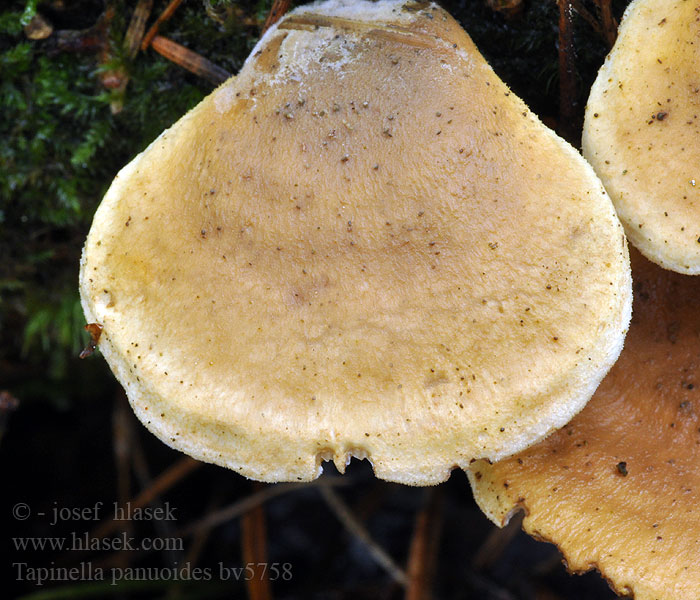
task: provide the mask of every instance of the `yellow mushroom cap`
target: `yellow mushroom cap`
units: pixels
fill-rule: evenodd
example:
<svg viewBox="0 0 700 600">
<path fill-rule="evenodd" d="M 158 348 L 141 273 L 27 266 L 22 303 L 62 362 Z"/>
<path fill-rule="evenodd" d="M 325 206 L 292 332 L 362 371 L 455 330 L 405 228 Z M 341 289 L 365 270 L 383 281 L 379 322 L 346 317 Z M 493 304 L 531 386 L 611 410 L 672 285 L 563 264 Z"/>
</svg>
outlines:
<svg viewBox="0 0 700 600">
<path fill-rule="evenodd" d="M 450 470 L 480 457 L 502 458 L 533 443 L 564 424 L 584 406 L 620 351 L 630 315 L 631 287 L 626 241 L 612 206 L 594 172 L 572 148 L 543 126 L 493 73 L 460 26 L 436 5 L 334 1 L 297 9 L 264 36 L 237 77 L 222 85 L 120 172 L 98 210 L 81 259 L 81 295 L 87 319 L 104 325 L 100 347 L 144 424 L 167 443 L 198 458 L 224 465 L 260 481 L 309 480 L 319 475 L 322 459 L 333 459 L 341 472 L 352 456 L 368 458 L 380 478 L 412 484 L 435 484 L 448 478 Z"/>
<path fill-rule="evenodd" d="M 687 274 L 700 274 L 700 73 L 700 9 L 697 3 L 684 0 L 636 0 L 629 5 L 622 21 L 617 41 L 594 82 L 587 105 L 583 135 L 583 153 L 602 180 L 615 205 L 629 239 L 646 257 L 665 268 Z"/>
<path fill-rule="evenodd" d="M 537 445 L 506 460 L 490 465 L 482 460 L 474 463 L 468 472 L 477 502 L 491 520 L 502 527 L 517 508 L 525 509 L 523 528 L 531 535 L 558 545 L 570 570 L 578 573 L 597 567 L 618 594 L 633 594 L 636 600 L 688 600 L 697 598 L 700 587 L 700 309 L 700 280 L 666 271 L 633 253 L 633 271 L 635 294 L 634 314 L 623 352 L 584 410 L 565 427 Z"/>
</svg>

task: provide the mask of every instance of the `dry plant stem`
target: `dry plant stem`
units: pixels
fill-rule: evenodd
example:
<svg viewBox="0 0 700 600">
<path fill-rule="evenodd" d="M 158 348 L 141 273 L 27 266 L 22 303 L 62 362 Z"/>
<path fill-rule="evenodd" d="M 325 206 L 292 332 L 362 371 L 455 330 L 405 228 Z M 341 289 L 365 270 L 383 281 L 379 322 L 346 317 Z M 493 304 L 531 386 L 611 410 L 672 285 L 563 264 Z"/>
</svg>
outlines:
<svg viewBox="0 0 700 600">
<path fill-rule="evenodd" d="M 246 585 L 248 592 L 248 599 L 253 600 L 272 600 L 270 581 L 266 569 L 267 562 L 266 529 L 265 513 L 263 505 L 259 504 L 244 514 L 241 521 L 243 563 L 253 565 L 254 575 L 246 579 Z M 254 483 L 252 489 L 259 490 L 264 489 L 262 484 Z"/>
<path fill-rule="evenodd" d="M 521 13 L 523 9 L 524 0 L 486 0 L 486 2 L 493 11 L 501 13 L 507 20 L 515 17 Z"/>
<path fill-rule="evenodd" d="M 558 42 L 559 64 L 560 92 L 559 129 L 558 133 L 573 145 L 578 146 L 581 127 L 580 126 L 581 116 L 578 110 L 578 95 L 574 45 L 573 41 L 572 0 L 558 0 L 559 12 L 559 35 Z"/>
<path fill-rule="evenodd" d="M 120 505 L 125 506 L 131 497 L 131 441 L 132 435 L 129 419 L 129 407 L 124 393 L 121 389 L 116 395 L 113 413 L 113 448 L 116 465 L 117 485 L 117 497 Z M 116 565 L 122 568 L 128 566 L 130 557 L 127 552 L 122 552 Z M 131 523 L 126 520 L 119 523 L 119 529 L 127 535 L 131 532 Z"/>
<path fill-rule="evenodd" d="M 211 527 L 206 527 L 193 534 L 193 538 L 187 550 L 187 552 L 181 564 L 187 564 L 196 565 L 202 552 L 204 549 L 213 528 Z M 205 510 L 205 514 L 210 514 L 217 510 L 222 505 L 222 493 L 215 491 L 209 501 Z M 168 536 L 176 537 L 174 531 Z"/>
<path fill-rule="evenodd" d="M 115 14 L 113 6 L 108 5 L 105 10 L 99 18 L 96 24 L 87 29 L 81 30 L 61 30 L 55 31 L 53 36 L 48 40 L 50 43 L 49 53 L 58 52 L 102 52 L 109 39 L 108 31 L 112 20 Z"/>
<path fill-rule="evenodd" d="M 111 61 L 113 57 L 110 32 L 116 11 L 113 2 L 109 2 L 106 9 L 101 18 L 102 20 L 101 27 L 98 31 L 98 35 L 102 35 L 102 40 L 99 49 L 99 59 L 100 65 L 105 65 Z M 102 84 L 106 89 L 112 90 L 120 88 L 126 75 L 122 68 L 118 67 L 115 69 L 102 71 L 99 76 Z"/>
<path fill-rule="evenodd" d="M 407 569 L 408 582 L 405 596 L 406 600 L 429 600 L 432 596 L 431 592 L 442 522 L 442 487 L 435 487 L 427 490 L 427 495 L 425 503 L 416 518 L 413 536 L 410 548 Z"/>
<path fill-rule="evenodd" d="M 581 0 L 572 0 L 571 3 L 574 11 L 582 17 L 593 29 L 596 33 L 605 38 L 603 27 L 598 19 L 587 9 L 586 9 Z"/>
<path fill-rule="evenodd" d="M 120 390 L 116 395 L 113 413 L 113 448 L 116 465 L 117 477 L 117 497 L 120 504 L 125 504 L 131 496 L 130 474 L 131 452 L 131 437 L 130 424 L 128 420 L 128 414 L 126 410 L 128 406 L 123 391 Z"/>
<path fill-rule="evenodd" d="M 238 517 L 256 506 L 265 502 L 275 497 L 294 490 L 312 486 L 318 486 L 322 487 L 349 484 L 347 480 L 339 478 L 325 480 L 321 479 L 308 483 L 281 483 L 268 486 L 220 510 L 209 514 L 205 517 L 189 525 L 177 532 L 180 537 L 190 536 L 214 527 Z"/>
<path fill-rule="evenodd" d="M 222 509 L 212 513 L 208 511 L 206 516 L 182 529 L 175 531 L 171 538 L 183 538 L 208 533 L 215 527 L 239 517 L 247 512 L 273 498 L 298 489 L 318 486 L 322 488 L 349 484 L 348 479 L 340 478 L 325 480 L 318 480 L 308 483 L 285 483 L 270 485 Z M 117 564 L 120 553 L 114 553 L 97 561 L 93 561 L 94 565 L 106 569 Z M 132 553 L 132 560 L 138 560 L 154 551 L 141 551 Z M 106 535 L 99 531 L 97 535 Z"/>
<path fill-rule="evenodd" d="M 533 566 L 532 571 L 533 575 L 537 577 L 545 577 L 549 574 L 562 567 L 562 564 L 566 564 L 562 555 L 555 547 L 551 547 L 551 554 L 538 562 Z"/>
<path fill-rule="evenodd" d="M 261 32 L 264 34 L 268 28 L 275 24 L 289 9 L 291 4 L 291 0 L 274 0 L 273 4 L 271 8 Z"/>
<path fill-rule="evenodd" d="M 136 508 L 141 508 L 149 505 L 165 492 L 183 479 L 193 471 L 200 467 L 203 463 L 189 457 L 183 457 L 176 462 L 158 476 L 150 487 L 142 492 L 131 501 L 129 505 L 132 510 Z M 102 522 L 90 535 L 91 538 L 102 538 L 114 532 L 119 526 L 119 522 L 111 519 Z"/>
<path fill-rule="evenodd" d="M 618 25 L 612 11 L 612 0 L 595 0 L 597 6 L 599 11 L 602 24 L 602 31 L 609 48 L 612 48 L 616 40 Z"/>
<path fill-rule="evenodd" d="M 482 571 L 497 563 L 505 550 L 520 530 L 524 514 L 523 512 L 519 512 L 513 516 L 507 526 L 503 528 L 493 528 L 476 553 L 473 560 L 473 568 L 478 571 Z"/>
<path fill-rule="evenodd" d="M 124 39 L 124 48 L 129 58 L 133 59 L 137 54 L 143 38 L 147 21 L 152 10 L 153 0 L 140 0 L 134 10 L 131 20 Z"/>
<path fill-rule="evenodd" d="M 219 85 L 231 77 L 231 74 L 223 68 L 219 67 L 200 55 L 169 39 L 159 35 L 155 35 L 150 45 L 161 55 L 182 67 L 216 85 Z"/>
<path fill-rule="evenodd" d="M 141 41 L 141 50 L 145 51 L 151 43 L 153 39 L 157 34 L 161 23 L 171 18 L 174 13 L 181 4 L 183 0 L 171 0 L 171 1 L 149 29 Z"/>
<path fill-rule="evenodd" d="M 134 425 L 137 421 L 132 411 L 128 411 L 131 436 L 131 448 L 132 466 L 137 480 L 141 489 L 150 488 L 153 482 L 149 467 L 145 457 L 142 445 Z M 174 528 L 170 520 L 154 519 L 153 525 L 158 535 L 163 538 L 174 538 Z M 182 553 L 165 547 L 164 552 L 164 559 L 173 564 L 179 563 Z M 156 498 L 153 503 L 155 507 L 166 510 L 160 498 Z"/>
<path fill-rule="evenodd" d="M 365 522 L 373 516 L 378 510 L 382 509 L 386 502 L 386 498 L 392 491 L 393 486 L 381 480 L 376 480 L 371 488 L 367 492 L 362 494 L 353 505 L 353 511 L 355 515 L 361 522 Z"/>
<path fill-rule="evenodd" d="M 406 574 L 384 550 L 371 537 L 366 529 L 355 517 L 347 506 L 335 492 L 329 487 L 324 487 L 321 487 L 321 493 L 324 499 L 332 511 L 350 533 L 363 542 L 372 556 L 379 565 L 387 571 L 396 582 L 404 586 L 408 583 Z"/>
</svg>

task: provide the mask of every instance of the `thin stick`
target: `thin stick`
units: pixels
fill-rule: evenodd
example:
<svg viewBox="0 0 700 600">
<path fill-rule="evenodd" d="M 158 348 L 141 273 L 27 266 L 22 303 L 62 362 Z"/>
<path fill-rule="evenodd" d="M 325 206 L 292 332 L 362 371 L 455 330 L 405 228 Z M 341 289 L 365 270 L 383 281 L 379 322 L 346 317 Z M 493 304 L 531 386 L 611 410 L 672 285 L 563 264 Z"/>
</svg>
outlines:
<svg viewBox="0 0 700 600">
<path fill-rule="evenodd" d="M 174 13 L 181 4 L 183 0 L 171 0 L 171 1 L 149 29 L 141 41 L 141 50 L 145 51 L 151 43 L 153 39 L 158 33 L 160 25 L 165 21 L 171 18 Z"/>
<path fill-rule="evenodd" d="M 370 553 L 378 564 L 387 571 L 396 582 L 404 586 L 407 584 L 407 578 L 406 573 L 398 566 L 388 553 L 373 540 L 366 529 L 355 517 L 347 506 L 335 492 L 330 488 L 325 486 L 320 488 L 321 493 L 328 506 L 349 532 L 364 543 Z"/>
<path fill-rule="evenodd" d="M 328 486 L 345 485 L 350 482 L 340 478 L 329 478 L 307 483 L 281 483 L 268 486 L 222 509 L 212 513 L 194 522 L 176 533 L 181 537 L 193 535 L 203 530 L 215 527 L 236 518 L 257 506 L 275 497 L 297 489 L 307 488 L 313 486 L 319 486 L 323 488 Z"/>
<path fill-rule="evenodd" d="M 273 4 L 262 29 L 263 34 L 283 16 L 289 9 L 292 0 L 274 0 Z"/>
<path fill-rule="evenodd" d="M 269 577 L 266 572 L 267 559 L 266 528 L 265 515 L 263 505 L 259 504 L 244 514 L 241 521 L 242 543 L 242 552 L 244 564 L 253 565 L 253 576 L 246 578 L 246 584 L 249 600 L 272 600 L 272 595 Z M 260 484 L 254 484 L 254 488 L 260 489 Z"/>
<path fill-rule="evenodd" d="M 129 411 L 125 393 L 120 389 L 115 398 L 115 403 L 113 411 L 113 449 L 116 466 L 117 482 L 117 500 L 122 505 L 126 505 L 131 495 L 131 432 L 129 420 Z M 124 568 L 129 564 L 130 557 L 128 553 L 122 552 L 117 563 L 117 567 Z M 132 523 L 126 520 L 119 523 L 118 529 L 128 535 L 132 529 Z"/>
<path fill-rule="evenodd" d="M 126 511 L 127 506 L 132 510 L 136 508 L 141 508 L 151 504 L 158 497 L 183 479 L 193 471 L 200 467 L 203 463 L 189 457 L 183 457 L 176 462 L 158 476 L 150 487 L 144 490 L 135 498 L 126 506 L 121 507 Z M 114 532 L 119 526 L 120 522 L 113 519 L 109 519 L 102 522 L 91 534 L 90 538 L 102 538 Z"/>
<path fill-rule="evenodd" d="M 276 497 L 295 490 L 318 486 L 322 489 L 329 487 L 347 485 L 352 482 L 347 478 L 330 478 L 318 480 L 308 483 L 283 483 L 266 486 L 260 490 L 220 510 L 213 512 L 183 528 L 174 532 L 172 538 L 184 538 L 198 535 L 204 532 L 210 532 L 214 527 L 232 520 Z M 98 567 L 107 568 L 113 565 L 118 558 L 118 553 L 114 553 L 95 563 Z M 154 551 L 153 550 L 136 552 L 132 558 L 136 560 Z"/>
<path fill-rule="evenodd" d="M 113 448 L 117 474 L 117 500 L 124 506 L 131 496 L 131 470 L 130 466 L 131 460 L 131 433 L 128 420 L 128 414 L 126 410 L 127 402 L 124 392 L 120 389 L 115 398 L 115 403 L 113 411 Z"/>
<path fill-rule="evenodd" d="M 442 521 L 441 504 L 441 488 L 436 487 L 428 490 L 427 500 L 417 516 L 410 548 L 407 568 L 408 576 L 408 583 L 405 596 L 406 600 L 428 600 L 431 596 L 431 591 Z"/>
<path fill-rule="evenodd" d="M 493 528 L 479 548 L 473 559 L 472 563 L 475 570 L 480 571 L 487 569 L 496 563 L 500 558 L 508 546 L 521 529 L 524 513 L 521 511 L 512 517 L 506 527 L 502 528 Z"/>
<path fill-rule="evenodd" d="M 139 0 L 139 1 L 134 11 L 124 39 L 124 47 L 129 58 L 133 59 L 137 54 L 143 38 L 147 21 L 150 15 L 152 8 L 153 0 Z"/>
<path fill-rule="evenodd" d="M 560 104 L 558 129 L 559 134 L 574 145 L 578 145 L 579 125 L 577 80 L 573 34 L 572 11 L 572 0 L 558 0 L 559 12 L 559 41 L 558 48 L 559 58 Z"/>
<path fill-rule="evenodd" d="M 212 527 L 202 529 L 194 534 L 184 559 L 181 564 L 188 564 L 197 565 L 200 556 L 205 547 L 212 530 Z M 222 501 L 221 493 L 217 490 L 209 501 L 205 510 L 205 514 L 208 514 L 215 510 L 221 505 Z M 176 537 L 174 533 L 170 533 L 169 537 Z"/>
<path fill-rule="evenodd" d="M 605 37 L 602 25 L 594 15 L 583 6 L 581 0 L 572 0 L 572 6 L 576 13 L 578 13 L 600 36 Z"/>
<path fill-rule="evenodd" d="M 15 411 L 19 406 L 19 400 L 12 395 L 8 390 L 0 390 L 0 440 L 2 439 L 6 426 L 9 414 Z"/>
<path fill-rule="evenodd" d="M 612 48 L 616 40 L 618 25 L 612 11 L 612 0 L 595 0 L 600 13 L 604 36 L 608 44 L 609 48 Z"/>
<path fill-rule="evenodd" d="M 232 76 L 230 73 L 224 69 L 216 65 L 200 55 L 169 39 L 157 34 L 152 40 L 151 45 L 158 53 L 182 67 L 218 86 Z"/>
</svg>

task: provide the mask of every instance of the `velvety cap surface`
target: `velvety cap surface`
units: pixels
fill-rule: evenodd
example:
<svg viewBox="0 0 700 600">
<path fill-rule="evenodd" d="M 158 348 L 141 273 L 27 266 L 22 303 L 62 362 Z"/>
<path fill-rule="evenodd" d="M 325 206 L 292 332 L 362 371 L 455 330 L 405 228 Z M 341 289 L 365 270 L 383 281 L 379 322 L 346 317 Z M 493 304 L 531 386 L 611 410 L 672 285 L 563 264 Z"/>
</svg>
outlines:
<svg viewBox="0 0 700 600">
<path fill-rule="evenodd" d="M 97 212 L 83 255 L 80 290 L 87 319 L 104 325 L 100 348 L 126 390 L 138 417 L 155 433 L 174 447 L 261 480 L 308 480 L 318 476 L 322 459 L 333 459 L 342 471 L 351 456 L 370 458 L 378 477 L 413 484 L 434 484 L 447 478 L 451 469 L 479 457 L 502 458 L 526 447 L 569 421 L 585 404 L 620 351 L 630 315 L 631 289 L 627 250 L 622 230 L 599 180 L 578 153 L 541 124 L 493 73 L 460 26 L 436 5 L 405 5 L 395 2 L 331 2 L 297 10 L 266 34 L 237 77 L 224 84 L 158 139 L 119 174 Z"/>
</svg>

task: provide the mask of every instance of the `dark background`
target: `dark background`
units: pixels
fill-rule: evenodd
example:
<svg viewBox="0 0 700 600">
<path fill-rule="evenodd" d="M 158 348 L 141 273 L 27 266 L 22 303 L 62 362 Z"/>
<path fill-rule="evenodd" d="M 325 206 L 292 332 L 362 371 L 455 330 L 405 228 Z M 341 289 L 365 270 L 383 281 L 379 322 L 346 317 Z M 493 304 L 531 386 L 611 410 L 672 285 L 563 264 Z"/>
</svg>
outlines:
<svg viewBox="0 0 700 600">
<path fill-rule="evenodd" d="M 375 480 L 368 463 L 354 461 L 334 489 L 372 540 L 349 530 L 339 511 L 316 484 L 283 490 L 243 519 L 237 516 L 186 535 L 182 531 L 203 517 L 273 487 L 256 484 L 222 468 L 191 463 L 153 438 L 135 419 L 100 353 L 82 361 L 76 357 L 88 339 L 78 300 L 77 275 L 80 250 L 96 207 L 115 173 L 159 133 L 215 87 L 148 49 L 131 58 L 123 51 L 124 37 L 137 1 L 65 0 L 4 1 L 0 7 L 0 402 L 0 580 L 2 597 L 71 598 L 83 597 L 266 598 L 260 586 L 231 575 L 221 583 L 218 569 L 244 567 L 253 556 L 281 569 L 271 588 L 274 598 L 402 598 L 406 593 L 368 549 L 384 549 L 398 566 L 405 569 L 413 539 L 430 541 L 425 558 L 435 566 L 426 580 L 434 598 L 525 599 L 602 599 L 615 597 L 598 575 L 568 576 L 555 547 L 530 539 L 514 525 L 501 532 L 491 525 L 474 504 L 465 474 L 458 472 L 436 489 L 411 488 Z M 548 123 L 576 144 L 588 90 L 609 48 L 609 39 L 590 22 L 601 23 L 600 2 L 578 0 L 573 17 L 573 40 L 562 49 L 576 70 L 565 76 L 566 90 L 560 97 L 559 6 L 552 0 L 464 0 L 442 4 L 462 23 L 498 74 Z M 272 1 L 188 0 L 161 27 L 161 33 L 204 56 L 230 73 L 236 73 L 259 35 Z M 171 508 L 176 520 L 164 524 L 152 519 L 124 523 L 133 539 L 182 540 L 182 549 L 147 552 L 103 549 L 87 553 L 48 549 L 17 549 L 13 538 L 31 536 L 61 538 L 95 532 L 117 501 L 133 500 L 146 489 L 159 507 Z M 185 563 L 212 571 L 211 581 L 169 581 L 150 576 L 112 586 L 108 580 L 85 581 L 86 567 L 167 569 Z M 38 12 L 49 23 L 50 36 L 31 40 L 25 27 Z M 88 509 L 103 501 L 99 514 L 87 512 L 52 524 L 54 509 Z M 41 568 L 54 569 L 43 587 L 34 585 Z M 70 581 L 56 581 L 70 567 L 84 569 Z M 174 475 L 167 490 L 156 487 L 163 472 Z M 149 23 L 165 8 L 164 0 L 155 0 Z M 619 20 L 626 1 L 612 3 L 612 14 Z M 321 481 L 340 477 L 329 464 Z M 265 548 L 252 548 L 250 539 L 266 540 Z M 116 540 L 123 530 L 117 528 L 102 539 Z M 19 502 L 30 515 L 12 513 Z M 129 77 L 124 90 L 113 85 Z"/>
</svg>

